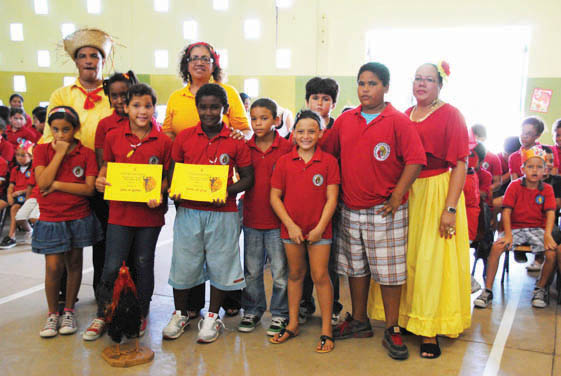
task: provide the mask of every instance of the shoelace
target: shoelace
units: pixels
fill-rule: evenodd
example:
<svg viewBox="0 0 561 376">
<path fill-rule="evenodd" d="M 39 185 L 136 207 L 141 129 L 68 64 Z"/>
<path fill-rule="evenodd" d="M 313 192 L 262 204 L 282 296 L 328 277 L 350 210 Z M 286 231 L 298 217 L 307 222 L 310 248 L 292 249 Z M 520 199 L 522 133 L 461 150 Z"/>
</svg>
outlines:
<svg viewBox="0 0 561 376">
<path fill-rule="evenodd" d="M 58 318 L 56 315 L 53 315 L 49 316 L 43 330 L 50 330 L 48 329 L 55 330 L 56 332 L 57 326 Z"/>
<path fill-rule="evenodd" d="M 63 316 L 63 318 L 61 324 L 62 327 L 73 327 L 74 325 L 73 318 L 73 314 L 68 312 L 66 312 Z"/>
<path fill-rule="evenodd" d="M 255 318 L 257 317 L 256 315 L 252 314 L 245 314 L 242 319 L 242 321 L 252 322 L 253 323 Z"/>
<path fill-rule="evenodd" d="M 284 324 L 285 320 L 281 318 L 273 318 L 271 324 L 272 325 L 282 326 Z"/>
<path fill-rule="evenodd" d="M 214 323 L 209 323 L 212 321 L 210 320 L 209 319 L 207 324 L 207 320 L 203 319 L 200 320 L 198 324 L 198 328 L 200 331 L 202 326 L 204 329 L 208 329 L 211 325 L 215 325 L 219 324 L 220 325 L 222 329 L 226 330 L 233 331 L 233 328 L 232 330 L 228 329 L 220 318 L 216 318 L 214 321 Z M 206 322 L 206 326 L 205 324 Z"/>
<path fill-rule="evenodd" d="M 92 330 L 98 332 L 99 332 L 101 328 L 105 325 L 105 322 L 103 320 L 95 319 L 94 320 L 88 329 L 88 331 Z"/>
</svg>

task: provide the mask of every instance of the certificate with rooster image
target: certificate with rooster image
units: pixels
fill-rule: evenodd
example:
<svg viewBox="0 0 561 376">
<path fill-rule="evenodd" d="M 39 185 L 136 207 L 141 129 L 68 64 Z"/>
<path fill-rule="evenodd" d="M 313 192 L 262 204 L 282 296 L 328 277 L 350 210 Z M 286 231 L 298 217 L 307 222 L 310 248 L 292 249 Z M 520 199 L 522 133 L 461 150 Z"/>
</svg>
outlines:
<svg viewBox="0 0 561 376">
<path fill-rule="evenodd" d="M 110 185 L 105 188 L 104 200 L 134 202 L 141 202 L 146 203 L 153 199 L 160 201 L 163 165 L 157 164 L 141 164 L 119 163 L 109 162 L 107 166 L 107 173 L 106 180 Z"/>
<path fill-rule="evenodd" d="M 170 196 L 181 195 L 181 199 L 186 200 L 209 202 L 216 200 L 226 200 L 227 196 L 227 188 L 229 165 L 202 165 L 175 163 L 174 172 L 170 190 Z"/>
</svg>

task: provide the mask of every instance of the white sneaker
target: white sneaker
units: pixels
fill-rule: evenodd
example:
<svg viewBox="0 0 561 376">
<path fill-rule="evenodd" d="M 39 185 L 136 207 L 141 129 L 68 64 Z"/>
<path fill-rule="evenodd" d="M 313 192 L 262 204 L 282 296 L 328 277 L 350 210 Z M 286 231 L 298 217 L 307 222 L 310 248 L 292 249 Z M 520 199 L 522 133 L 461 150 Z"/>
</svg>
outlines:
<svg viewBox="0 0 561 376">
<path fill-rule="evenodd" d="M 527 271 L 534 272 L 536 272 L 541 271 L 543 264 L 541 264 L 535 260 L 532 263 L 526 266 Z"/>
<path fill-rule="evenodd" d="M 26 245 L 31 245 L 32 243 L 32 233 L 33 235 L 32 229 L 31 231 L 25 232 L 25 233 L 22 238 L 22 243 Z"/>
<path fill-rule="evenodd" d="M 48 317 L 44 327 L 43 328 L 40 332 L 40 336 L 44 338 L 48 338 L 56 336 L 58 333 L 57 328 L 58 330 L 58 325 L 59 315 L 54 313 L 49 315 L 48 316 Z"/>
<path fill-rule="evenodd" d="M 62 316 L 61 323 L 61 325 L 59 329 L 59 334 L 66 335 L 72 334 L 76 332 L 77 330 L 77 324 L 74 312 L 70 311 L 65 311 Z"/>
<path fill-rule="evenodd" d="M 543 288 L 536 287 L 533 292 L 532 305 L 533 307 L 538 308 L 543 308 L 547 307 L 549 298 L 548 297 L 547 289 Z"/>
<path fill-rule="evenodd" d="M 101 337 L 105 331 L 106 325 L 104 319 L 99 318 L 95 318 L 85 332 L 83 334 L 83 339 L 87 341 L 93 341 Z"/>
<path fill-rule="evenodd" d="M 199 329 L 198 339 L 197 342 L 200 343 L 210 343 L 215 341 L 219 337 L 220 333 L 224 326 L 223 322 L 219 318 L 218 314 L 209 312 L 205 315 L 204 319 L 200 320 L 198 325 Z"/>
<path fill-rule="evenodd" d="M 169 322 L 163 330 L 163 339 L 175 339 L 182 335 L 185 329 L 189 325 L 189 320 L 188 316 L 182 316 L 180 310 L 176 310 L 172 316 Z"/>
<path fill-rule="evenodd" d="M 480 290 L 481 290 L 481 286 L 477 280 L 472 276 L 471 277 L 471 294 L 472 294 Z"/>
</svg>

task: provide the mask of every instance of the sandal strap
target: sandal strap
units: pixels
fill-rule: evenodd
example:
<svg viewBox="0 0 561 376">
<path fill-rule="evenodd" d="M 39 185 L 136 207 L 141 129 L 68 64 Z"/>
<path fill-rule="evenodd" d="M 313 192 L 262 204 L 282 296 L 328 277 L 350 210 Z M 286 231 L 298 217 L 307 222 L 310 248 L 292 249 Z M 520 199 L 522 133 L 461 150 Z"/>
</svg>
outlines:
<svg viewBox="0 0 561 376">
<path fill-rule="evenodd" d="M 328 340 L 334 343 L 335 342 L 333 338 L 329 336 L 325 335 L 321 335 L 320 338 L 320 342 L 321 340 L 322 345 Z"/>
</svg>

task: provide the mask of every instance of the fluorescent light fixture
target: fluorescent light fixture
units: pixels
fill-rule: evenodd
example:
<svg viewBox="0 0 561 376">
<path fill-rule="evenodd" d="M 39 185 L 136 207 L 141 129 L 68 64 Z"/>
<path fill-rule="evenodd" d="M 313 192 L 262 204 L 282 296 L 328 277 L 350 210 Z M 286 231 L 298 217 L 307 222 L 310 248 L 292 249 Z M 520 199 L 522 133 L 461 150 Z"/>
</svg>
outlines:
<svg viewBox="0 0 561 376">
<path fill-rule="evenodd" d="M 49 67 L 50 65 L 50 54 L 48 50 L 38 50 L 37 52 L 38 66 L 41 67 Z"/>
<path fill-rule="evenodd" d="M 293 0 L 276 0 L 276 6 L 279 8 L 288 8 L 292 6 Z"/>
<path fill-rule="evenodd" d="M 41 107 L 45 107 L 45 108 L 49 106 L 49 102 L 47 101 L 41 101 L 40 103 L 39 101 L 39 106 Z"/>
<path fill-rule="evenodd" d="M 36 14 L 48 14 L 48 1 L 46 0 L 34 0 L 34 9 Z"/>
<path fill-rule="evenodd" d="M 291 67 L 291 50 L 289 49 L 277 49 L 276 54 L 276 67 L 279 69 L 287 69 Z"/>
<path fill-rule="evenodd" d="M 245 79 L 244 82 L 244 92 L 250 97 L 254 98 L 259 96 L 259 80 L 255 78 L 251 78 L 249 79 Z"/>
<path fill-rule="evenodd" d="M 13 78 L 13 88 L 15 92 L 26 92 L 26 79 L 24 75 L 14 75 Z"/>
<path fill-rule="evenodd" d="M 154 54 L 155 58 L 155 67 L 158 68 L 168 68 L 168 50 L 155 50 Z"/>
<path fill-rule="evenodd" d="M 23 29 L 23 24 L 19 23 L 14 23 L 10 24 L 10 32 L 11 40 L 14 41 L 22 41 L 24 40 Z"/>
<path fill-rule="evenodd" d="M 184 21 L 183 26 L 183 31 L 184 39 L 186 40 L 190 40 L 192 41 L 197 40 L 198 36 L 198 27 L 197 22 L 193 20 L 188 20 L 190 21 Z"/>
<path fill-rule="evenodd" d="M 72 76 L 64 76 L 63 81 L 63 86 L 69 86 L 74 84 L 76 80 L 76 77 Z"/>
<path fill-rule="evenodd" d="M 87 0 L 87 12 L 91 14 L 97 14 L 101 13 L 101 0 Z"/>
<path fill-rule="evenodd" d="M 154 0 L 154 10 L 157 12 L 168 12 L 169 10 L 169 0 Z"/>
<path fill-rule="evenodd" d="M 228 54 L 228 50 L 226 49 L 217 49 L 216 51 L 218 54 L 220 58 L 220 64 L 221 68 L 226 69 L 228 68 L 229 60 Z"/>
<path fill-rule="evenodd" d="M 257 39 L 260 37 L 261 31 L 261 24 L 259 20 L 260 19 L 246 19 L 244 22 L 244 35 L 246 39 Z"/>
<path fill-rule="evenodd" d="M 71 34 L 76 30 L 76 26 L 72 23 L 63 23 L 61 26 L 61 31 L 63 40 L 66 36 L 67 36 Z"/>
<path fill-rule="evenodd" d="M 229 6 L 229 1 L 227 0 L 213 0 L 213 6 L 214 10 L 223 11 L 224 11 L 228 10 Z"/>
</svg>

